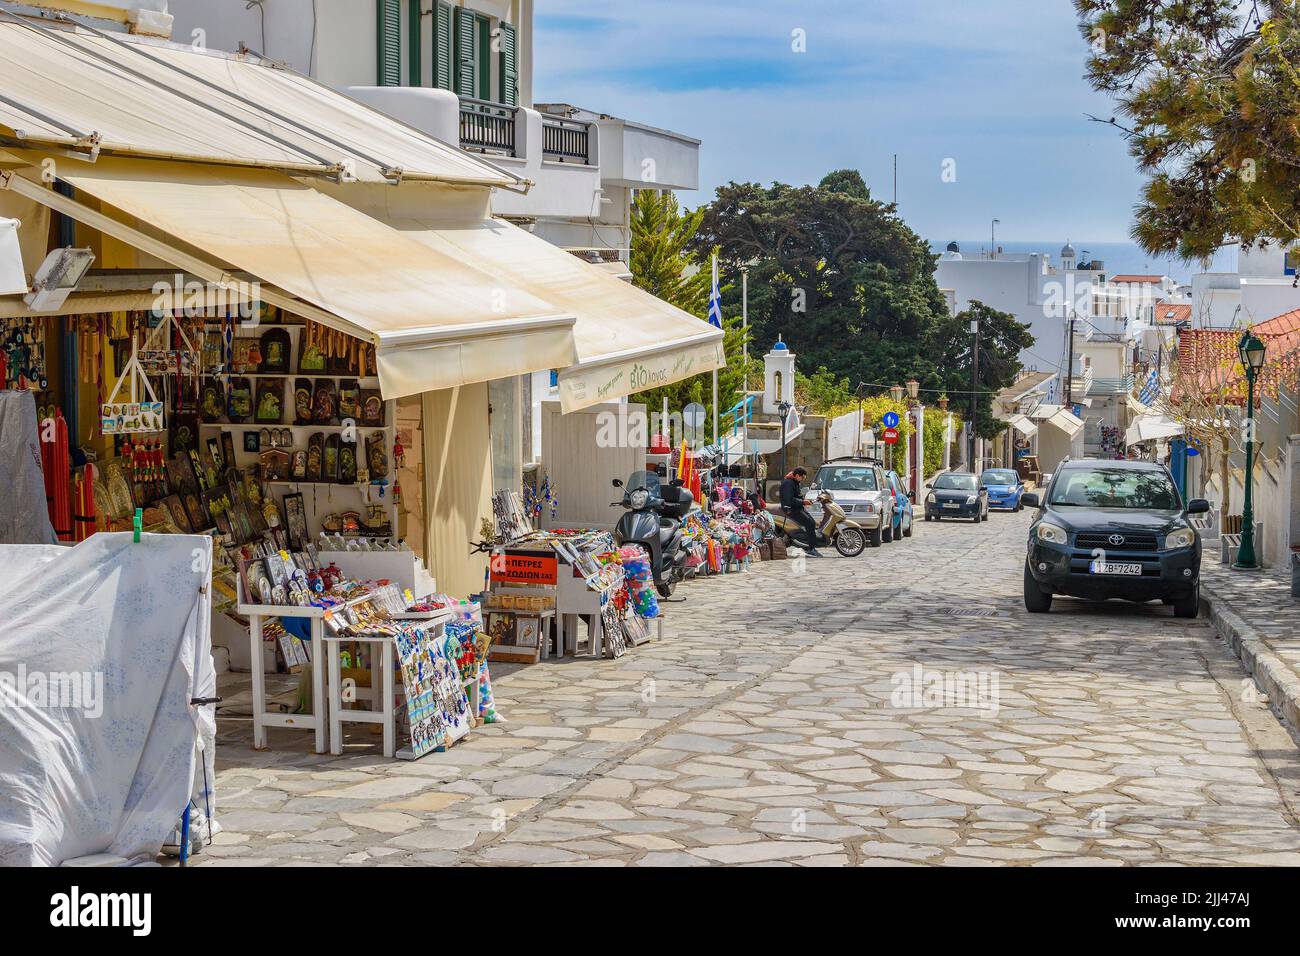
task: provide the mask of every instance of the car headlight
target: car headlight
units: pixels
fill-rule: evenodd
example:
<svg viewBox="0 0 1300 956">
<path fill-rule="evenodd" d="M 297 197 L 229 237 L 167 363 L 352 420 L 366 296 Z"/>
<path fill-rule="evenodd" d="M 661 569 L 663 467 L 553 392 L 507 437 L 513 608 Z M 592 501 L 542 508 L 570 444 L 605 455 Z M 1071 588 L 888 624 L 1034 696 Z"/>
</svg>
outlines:
<svg viewBox="0 0 1300 956">
<path fill-rule="evenodd" d="M 936 497 L 932 492 L 926 496 L 925 503 L 928 504 L 934 504 L 936 501 Z"/>
<path fill-rule="evenodd" d="M 1037 525 L 1036 534 L 1040 541 L 1063 545 L 1068 544 L 1068 535 L 1065 529 L 1053 524 L 1045 522 L 1042 522 Z"/>
<path fill-rule="evenodd" d="M 968 495 L 968 498 L 965 500 L 967 505 L 975 504 L 978 499 L 978 495 Z"/>
<path fill-rule="evenodd" d="M 1195 533 L 1193 529 L 1188 528 L 1174 531 L 1165 536 L 1165 542 L 1164 546 L 1165 550 L 1171 550 L 1184 548 L 1192 546 L 1195 541 Z"/>
<path fill-rule="evenodd" d="M 641 509 L 647 504 L 649 496 L 647 489 L 635 489 L 629 495 L 629 502 L 633 509 Z"/>
<path fill-rule="evenodd" d="M 871 502 L 867 502 L 862 506 L 865 513 L 867 514 L 871 514 L 875 513 L 875 505 Z"/>
</svg>

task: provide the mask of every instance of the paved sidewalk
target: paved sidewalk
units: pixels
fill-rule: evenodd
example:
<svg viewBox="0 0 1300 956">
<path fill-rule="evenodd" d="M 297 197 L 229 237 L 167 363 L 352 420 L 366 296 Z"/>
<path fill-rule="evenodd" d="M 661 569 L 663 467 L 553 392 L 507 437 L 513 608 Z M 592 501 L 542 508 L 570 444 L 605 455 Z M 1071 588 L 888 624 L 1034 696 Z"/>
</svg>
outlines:
<svg viewBox="0 0 1300 956">
<path fill-rule="evenodd" d="M 1294 733 L 1300 733 L 1300 599 L 1291 597 L 1289 564 L 1254 572 L 1234 570 L 1216 561 L 1202 565 L 1202 598 L 1217 632 L 1243 663 L 1270 702 L 1282 715 Z"/>
</svg>

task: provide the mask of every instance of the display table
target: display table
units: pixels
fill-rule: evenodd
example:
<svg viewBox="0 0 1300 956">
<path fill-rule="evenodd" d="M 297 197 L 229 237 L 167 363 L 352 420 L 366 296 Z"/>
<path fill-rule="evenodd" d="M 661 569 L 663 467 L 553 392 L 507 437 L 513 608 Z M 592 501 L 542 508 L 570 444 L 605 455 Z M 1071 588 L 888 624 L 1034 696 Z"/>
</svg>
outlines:
<svg viewBox="0 0 1300 956">
<path fill-rule="evenodd" d="M 324 658 L 324 617 L 327 609 L 315 607 L 245 604 L 241 590 L 237 612 L 248 618 L 252 677 L 253 709 L 253 749 L 267 750 L 266 727 L 271 726 L 315 730 L 315 753 L 327 753 L 325 680 L 322 665 Z M 265 661 L 263 655 L 263 620 L 275 617 L 309 618 L 310 624 L 312 710 L 304 714 L 281 714 L 266 712 Z"/>
</svg>

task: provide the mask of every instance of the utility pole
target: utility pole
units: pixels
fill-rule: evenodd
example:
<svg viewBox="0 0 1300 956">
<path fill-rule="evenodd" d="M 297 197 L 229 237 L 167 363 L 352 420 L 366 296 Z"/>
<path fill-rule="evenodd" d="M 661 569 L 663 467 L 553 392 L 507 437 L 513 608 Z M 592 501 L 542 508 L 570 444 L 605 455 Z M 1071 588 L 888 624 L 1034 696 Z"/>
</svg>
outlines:
<svg viewBox="0 0 1300 956">
<path fill-rule="evenodd" d="M 893 156 L 893 204 L 897 208 L 898 198 L 898 157 L 896 153 Z"/>
<path fill-rule="evenodd" d="M 1073 345 L 1073 333 L 1075 321 L 1075 313 L 1071 311 L 1068 327 L 1067 358 L 1065 393 L 1066 399 L 1065 404 L 1067 408 L 1072 409 Z"/>
<path fill-rule="evenodd" d="M 972 347 L 971 400 L 968 439 L 968 466 L 972 474 L 978 474 L 975 458 L 976 442 L 976 427 L 978 411 L 979 393 L 979 343 L 980 323 L 978 310 L 971 321 Z"/>
</svg>

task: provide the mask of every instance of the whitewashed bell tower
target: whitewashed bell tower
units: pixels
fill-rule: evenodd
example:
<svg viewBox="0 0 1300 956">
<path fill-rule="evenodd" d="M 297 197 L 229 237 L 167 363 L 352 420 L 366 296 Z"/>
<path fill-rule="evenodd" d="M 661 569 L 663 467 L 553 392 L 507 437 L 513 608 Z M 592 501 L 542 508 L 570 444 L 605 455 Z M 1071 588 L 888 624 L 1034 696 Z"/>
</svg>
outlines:
<svg viewBox="0 0 1300 956">
<path fill-rule="evenodd" d="M 793 403 L 795 382 L 795 355 L 779 337 L 770 352 L 764 356 L 765 374 L 765 385 L 763 399 L 763 412 L 770 414 L 778 414 L 778 402 Z"/>
</svg>

